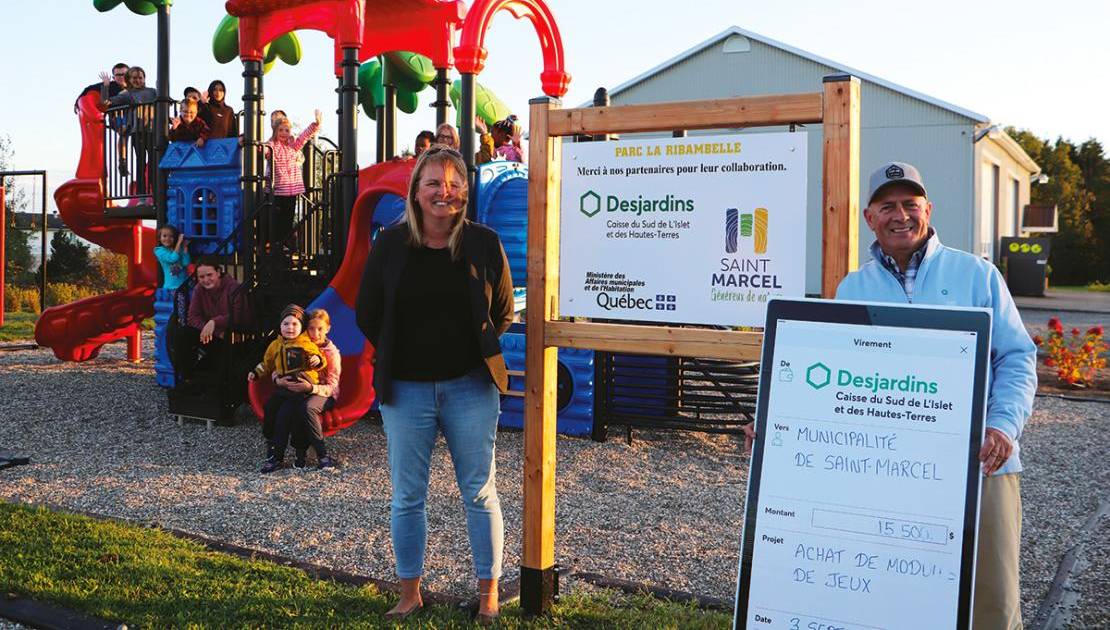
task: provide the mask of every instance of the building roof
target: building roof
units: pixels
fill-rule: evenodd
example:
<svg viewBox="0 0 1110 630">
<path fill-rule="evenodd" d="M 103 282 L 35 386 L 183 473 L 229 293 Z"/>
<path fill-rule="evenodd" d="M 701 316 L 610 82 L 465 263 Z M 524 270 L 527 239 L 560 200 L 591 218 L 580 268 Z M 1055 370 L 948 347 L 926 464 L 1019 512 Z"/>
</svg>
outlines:
<svg viewBox="0 0 1110 630">
<path fill-rule="evenodd" d="M 981 130 L 975 135 L 975 143 L 986 137 L 993 141 L 1012 158 L 1035 177 L 1040 174 L 1041 168 L 1024 150 L 1017 141 L 998 126 L 994 125 Z"/>
<path fill-rule="evenodd" d="M 688 58 L 734 35 L 739 35 L 785 51 L 816 63 L 831 67 L 840 72 L 847 73 L 866 81 L 958 114 L 981 124 L 990 122 L 989 118 L 983 115 L 916 91 L 806 51 L 736 26 L 731 27 L 637 76 L 609 90 L 610 97 L 641 83 Z M 592 105 L 592 101 L 581 105 L 586 106 Z"/>
<path fill-rule="evenodd" d="M 238 138 L 225 138 L 223 139 L 212 139 L 206 142 L 203 147 L 197 147 L 191 142 L 172 142 L 168 144 L 165 154 L 158 167 L 168 170 L 220 167 L 239 167 L 239 153 Z"/>
</svg>

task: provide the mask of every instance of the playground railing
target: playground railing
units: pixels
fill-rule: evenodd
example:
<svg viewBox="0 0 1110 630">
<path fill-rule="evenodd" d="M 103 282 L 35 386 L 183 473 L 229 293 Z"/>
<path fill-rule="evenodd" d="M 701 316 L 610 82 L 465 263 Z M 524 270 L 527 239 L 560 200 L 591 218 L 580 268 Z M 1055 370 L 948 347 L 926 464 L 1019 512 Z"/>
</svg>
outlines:
<svg viewBox="0 0 1110 630">
<path fill-rule="evenodd" d="M 104 155 L 103 189 L 107 200 L 118 203 L 132 202 L 150 198 L 153 192 L 153 184 L 157 166 L 155 162 L 158 143 L 165 141 L 166 130 L 156 130 L 155 119 L 156 103 L 113 106 L 105 111 L 103 151 Z M 176 102 L 171 109 L 171 116 L 176 116 Z"/>
<path fill-rule="evenodd" d="M 633 428 L 686 430 L 710 433 L 740 434 L 743 426 L 754 419 L 759 375 L 759 362 L 741 362 L 713 359 L 636 355 L 599 352 L 597 356 L 595 381 L 598 385 L 595 401 L 594 439 L 604 440 L 610 425 L 625 425 L 630 441 Z"/>
</svg>

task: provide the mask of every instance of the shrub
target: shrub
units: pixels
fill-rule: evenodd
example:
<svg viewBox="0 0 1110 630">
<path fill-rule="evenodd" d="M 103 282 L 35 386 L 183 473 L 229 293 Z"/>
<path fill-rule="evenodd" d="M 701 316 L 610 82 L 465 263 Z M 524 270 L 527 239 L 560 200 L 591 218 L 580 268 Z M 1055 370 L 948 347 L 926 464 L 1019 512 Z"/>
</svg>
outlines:
<svg viewBox="0 0 1110 630">
<path fill-rule="evenodd" d="M 66 283 L 48 283 L 47 288 L 47 302 L 48 306 L 53 306 L 70 303 L 82 299 L 100 294 L 101 290 L 85 285 L 81 285 Z"/>
<path fill-rule="evenodd" d="M 1101 356 L 1110 348 L 1103 338 L 1104 330 L 1101 325 L 1092 327 L 1084 333 L 1074 326 L 1070 331 L 1070 335 L 1065 334 L 1064 326 L 1058 318 L 1053 317 L 1048 320 L 1048 339 L 1036 335 L 1033 339 L 1037 346 L 1045 348 L 1047 355 L 1043 362 L 1045 366 L 1054 368 L 1060 381 L 1073 385 L 1084 385 L 1092 382 L 1098 369 L 1106 367 L 1108 361 Z"/>
<path fill-rule="evenodd" d="M 102 248 L 94 251 L 90 254 L 88 280 L 91 283 L 108 291 L 120 290 L 127 287 L 128 260 L 126 256 Z"/>
<path fill-rule="evenodd" d="M 37 288 L 8 285 L 5 288 L 5 311 L 10 312 L 27 312 L 36 314 L 40 314 L 39 293 Z"/>
</svg>

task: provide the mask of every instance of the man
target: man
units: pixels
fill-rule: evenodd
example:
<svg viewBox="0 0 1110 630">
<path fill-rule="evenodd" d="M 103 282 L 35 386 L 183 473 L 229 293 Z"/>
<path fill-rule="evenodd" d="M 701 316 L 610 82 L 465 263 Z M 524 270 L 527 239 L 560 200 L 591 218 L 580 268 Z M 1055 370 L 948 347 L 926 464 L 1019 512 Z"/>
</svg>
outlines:
<svg viewBox="0 0 1110 630">
<path fill-rule="evenodd" d="M 891 162 L 871 174 L 869 202 L 863 216 L 876 238 L 870 249 L 873 259 L 841 281 L 835 298 L 851 300 L 984 307 L 992 309 L 991 364 L 985 433 L 979 457 L 985 477 L 982 485 L 973 622 L 975 628 L 1005 629 L 1022 628 L 1018 574 L 1021 520 L 1019 437 L 1030 413 L 1036 388 L 1036 349 L 1025 328 L 1001 275 L 988 261 L 942 245 L 935 230 L 929 225 L 933 208 L 918 169 L 906 163 Z"/>
<path fill-rule="evenodd" d="M 78 112 L 77 101 L 87 93 L 99 93 L 102 101 L 116 95 L 127 87 L 127 74 L 130 67 L 124 63 L 117 63 L 112 69 L 110 73 L 102 71 L 99 74 L 101 81 L 96 83 L 91 84 L 82 89 L 74 104 L 74 112 Z"/>
<path fill-rule="evenodd" d="M 202 259 L 196 266 L 197 285 L 190 298 L 187 319 L 174 334 L 173 363 L 182 380 L 182 385 L 188 386 L 199 370 L 220 374 L 220 365 L 217 360 L 226 347 L 226 335 L 233 328 L 242 328 L 247 322 L 247 312 L 245 308 L 245 297 L 239 289 L 241 285 L 234 278 L 224 275 L 219 265 L 211 261 Z M 205 349 L 205 356 L 199 363 L 196 358 L 197 350 L 202 345 Z"/>
</svg>

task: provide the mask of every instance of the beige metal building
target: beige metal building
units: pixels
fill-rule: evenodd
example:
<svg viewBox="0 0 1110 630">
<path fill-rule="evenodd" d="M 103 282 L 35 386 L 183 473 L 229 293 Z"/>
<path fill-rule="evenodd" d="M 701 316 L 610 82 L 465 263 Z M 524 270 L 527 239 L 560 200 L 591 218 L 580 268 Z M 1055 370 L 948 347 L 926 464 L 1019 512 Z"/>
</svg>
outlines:
<svg viewBox="0 0 1110 630">
<path fill-rule="evenodd" d="M 985 116 L 734 26 L 640 75 L 609 89 L 612 105 L 820 91 L 824 76 L 849 73 L 861 79 L 861 194 L 866 195 L 866 179 L 870 172 L 885 162 L 894 160 L 912 163 L 923 173 L 934 206 L 933 223 L 945 244 L 995 260 L 1000 237 L 1018 235 L 1022 210 L 1030 201 L 1030 182 L 1041 170 L 1018 144 Z M 820 289 L 822 133 L 820 125 L 808 127 L 807 292 L 818 293 Z M 868 246 L 874 239 L 861 217 L 860 248 L 861 262 L 869 257 Z"/>
</svg>

